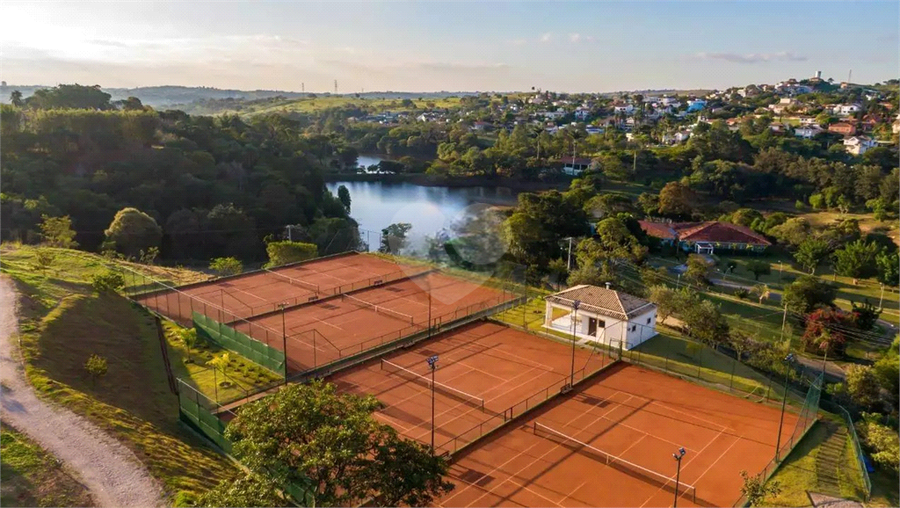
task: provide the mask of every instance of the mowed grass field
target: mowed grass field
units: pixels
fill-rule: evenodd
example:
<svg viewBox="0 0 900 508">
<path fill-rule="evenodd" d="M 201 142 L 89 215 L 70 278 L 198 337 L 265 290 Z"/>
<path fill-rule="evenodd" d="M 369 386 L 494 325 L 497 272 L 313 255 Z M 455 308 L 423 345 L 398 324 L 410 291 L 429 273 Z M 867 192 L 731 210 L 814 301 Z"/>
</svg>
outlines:
<svg viewBox="0 0 900 508">
<path fill-rule="evenodd" d="M 202 105 L 192 106 L 192 114 L 237 114 L 243 116 L 252 116 L 276 113 L 313 113 L 328 109 L 352 106 L 363 108 L 372 108 L 377 111 L 406 112 L 424 111 L 432 107 L 446 109 L 451 109 L 459 106 L 459 97 L 453 97 L 412 99 L 415 107 L 401 106 L 401 99 L 395 99 L 356 97 L 352 95 L 319 95 L 315 97 L 292 98 L 288 99 L 234 102 L 241 107 L 233 109 L 218 109 L 205 111 Z"/>
<path fill-rule="evenodd" d="M 27 437 L 5 423 L 0 423 L 0 506 L 54 507 L 85 506 L 95 506 L 88 490 L 72 474 L 57 463 L 56 459 Z"/>
<path fill-rule="evenodd" d="M 194 495 L 236 475 L 237 470 L 230 460 L 208 446 L 205 441 L 178 423 L 178 400 L 169 389 L 154 318 L 118 294 L 97 294 L 90 285 L 91 276 L 107 271 L 105 262 L 95 255 L 62 249 L 52 249 L 57 258 L 45 272 L 35 269 L 35 247 L 4 244 L 0 249 L 0 269 L 13 280 L 19 293 L 20 338 L 26 373 L 39 395 L 87 418 L 129 447 L 161 483 L 169 496 L 177 501 L 179 492 Z M 170 282 L 182 283 L 206 276 L 192 272 L 131 265 L 153 276 L 168 277 Z M 84 362 L 92 353 L 105 357 L 108 363 L 108 373 L 93 383 L 84 370 Z M 170 359 L 177 370 L 183 364 L 182 350 L 169 344 Z"/>
</svg>

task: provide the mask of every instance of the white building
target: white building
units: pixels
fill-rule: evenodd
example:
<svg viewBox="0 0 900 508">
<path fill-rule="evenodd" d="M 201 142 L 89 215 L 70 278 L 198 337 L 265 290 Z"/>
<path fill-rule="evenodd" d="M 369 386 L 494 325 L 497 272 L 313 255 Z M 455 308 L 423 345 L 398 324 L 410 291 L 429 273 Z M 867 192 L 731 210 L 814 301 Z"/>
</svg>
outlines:
<svg viewBox="0 0 900 508">
<path fill-rule="evenodd" d="M 870 149 L 875 147 L 878 144 L 873 140 L 865 136 L 855 136 L 844 140 L 843 143 L 847 152 L 856 155 L 861 155 Z"/>
<path fill-rule="evenodd" d="M 657 308 L 655 304 L 623 292 L 587 285 L 579 285 L 546 297 L 546 305 L 544 327 L 553 330 L 569 334 L 574 333 L 579 338 L 622 349 L 631 349 L 657 334 L 655 328 L 657 316 Z"/>
<path fill-rule="evenodd" d="M 794 135 L 801 138 L 810 139 L 826 131 L 816 124 L 810 124 L 808 125 L 800 125 L 794 129 Z"/>
<path fill-rule="evenodd" d="M 848 116 L 856 113 L 861 110 L 861 106 L 858 104 L 843 104 L 835 106 L 832 110 L 834 114 L 842 116 Z"/>
</svg>

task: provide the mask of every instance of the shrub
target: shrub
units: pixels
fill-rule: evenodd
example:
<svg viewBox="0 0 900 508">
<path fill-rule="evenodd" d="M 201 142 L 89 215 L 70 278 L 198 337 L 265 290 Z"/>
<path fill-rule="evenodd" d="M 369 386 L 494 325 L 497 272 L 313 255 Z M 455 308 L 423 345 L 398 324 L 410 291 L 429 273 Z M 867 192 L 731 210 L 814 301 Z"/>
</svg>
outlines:
<svg viewBox="0 0 900 508">
<path fill-rule="evenodd" d="M 115 272 L 109 271 L 103 274 L 97 274 L 92 277 L 92 285 L 95 290 L 99 292 L 116 291 L 120 290 L 125 287 L 125 281 L 122 275 Z"/>
<path fill-rule="evenodd" d="M 232 257 L 221 257 L 212 259 L 209 268 L 221 276 L 237 275 L 243 272 L 243 265 L 239 259 Z"/>
<path fill-rule="evenodd" d="M 735 290 L 735 296 L 736 296 L 741 299 L 745 299 L 749 296 L 750 292 L 746 289 L 742 288 L 739 288 Z"/>
<path fill-rule="evenodd" d="M 87 360 L 84 366 L 91 378 L 93 386 L 95 383 L 97 378 L 104 376 L 108 370 L 107 360 L 105 358 L 95 354 L 92 354 Z"/>
<path fill-rule="evenodd" d="M 314 258 L 318 255 L 318 249 L 315 244 L 289 241 L 268 242 L 266 249 L 269 259 L 266 267 L 273 267 L 306 260 Z"/>
</svg>

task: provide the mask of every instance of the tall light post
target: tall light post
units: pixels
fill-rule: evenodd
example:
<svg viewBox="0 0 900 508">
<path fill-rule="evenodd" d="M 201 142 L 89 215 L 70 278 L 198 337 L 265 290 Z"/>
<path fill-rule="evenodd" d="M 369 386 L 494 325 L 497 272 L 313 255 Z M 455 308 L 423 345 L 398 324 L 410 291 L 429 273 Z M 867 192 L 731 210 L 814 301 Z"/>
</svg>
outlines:
<svg viewBox="0 0 900 508">
<path fill-rule="evenodd" d="M 285 317 L 285 313 L 286 303 L 279 303 L 278 306 L 281 310 L 282 320 L 282 336 L 283 340 L 284 366 L 284 384 L 287 384 L 287 362 L 288 354 L 286 346 L 286 332 Z M 314 353 L 315 355 L 315 348 Z"/>
<path fill-rule="evenodd" d="M 426 359 L 431 371 L 431 445 L 432 454 L 435 453 L 435 381 L 435 375 L 436 365 L 439 359 L 438 355 L 434 355 Z"/>
<path fill-rule="evenodd" d="M 677 507 L 678 492 L 680 483 L 680 475 L 681 461 L 685 454 L 686 454 L 686 450 L 682 447 L 678 451 L 678 452 L 673 454 L 674 459 L 677 461 L 677 466 L 676 481 L 673 508 Z"/>
<path fill-rule="evenodd" d="M 576 335 L 578 322 L 577 319 L 577 311 L 581 304 L 581 300 L 575 300 L 572 305 L 573 310 L 572 343 L 571 370 L 570 371 L 570 387 L 574 387 L 574 375 L 575 353 Z"/>
<path fill-rule="evenodd" d="M 785 378 L 785 382 L 783 400 L 780 419 L 776 443 L 775 460 L 777 462 L 779 461 L 780 441 L 782 433 L 782 429 L 788 391 L 788 374 L 786 369 Z M 793 366 L 796 360 L 793 354 L 789 353 L 784 359 L 783 362 L 786 366 L 791 367 Z"/>
</svg>

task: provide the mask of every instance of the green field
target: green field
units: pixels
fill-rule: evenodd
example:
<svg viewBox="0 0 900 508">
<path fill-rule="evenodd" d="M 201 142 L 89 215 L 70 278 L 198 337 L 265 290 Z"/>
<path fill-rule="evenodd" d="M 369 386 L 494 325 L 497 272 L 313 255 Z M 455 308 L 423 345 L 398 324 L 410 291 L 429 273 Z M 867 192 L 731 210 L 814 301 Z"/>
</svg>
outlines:
<svg viewBox="0 0 900 508">
<path fill-rule="evenodd" d="M 413 99 L 414 107 L 402 107 L 400 99 L 390 99 L 357 97 L 350 95 L 322 95 L 314 97 L 309 97 L 285 99 L 269 99 L 229 103 L 235 106 L 229 109 L 223 109 L 215 103 L 210 107 L 203 104 L 184 105 L 189 114 L 204 115 L 236 114 L 243 116 L 251 116 L 271 114 L 296 113 L 314 113 L 333 108 L 356 107 L 375 111 L 408 112 L 423 111 L 430 108 L 432 103 L 435 108 L 450 109 L 459 107 L 459 98 L 452 97 Z"/>
<path fill-rule="evenodd" d="M 118 294 L 97 294 L 89 284 L 90 276 L 106 271 L 105 262 L 97 256 L 81 252 L 55 249 L 57 256 L 47 273 L 34 269 L 35 248 L 4 244 L 0 250 L 2 272 L 12 278 L 20 294 L 20 339 L 26 374 L 40 396 L 62 405 L 87 418 L 128 446 L 162 484 L 170 497 L 183 491 L 195 495 L 238 473 L 229 459 L 209 448 L 205 441 L 180 425 L 177 420 L 178 400 L 169 388 L 154 319 Z M 94 383 L 86 374 L 83 364 L 92 353 L 107 358 L 109 372 Z M 149 276 L 168 276 L 172 282 L 184 282 L 205 276 L 187 271 L 144 267 Z M 170 347 L 170 358 L 176 366 L 184 360 L 177 347 Z"/>
<path fill-rule="evenodd" d="M 2 422 L 0 432 L 0 506 L 60 507 L 79 506 L 94 506 L 90 492 L 52 456 L 35 443 L 12 427 Z"/>
</svg>

